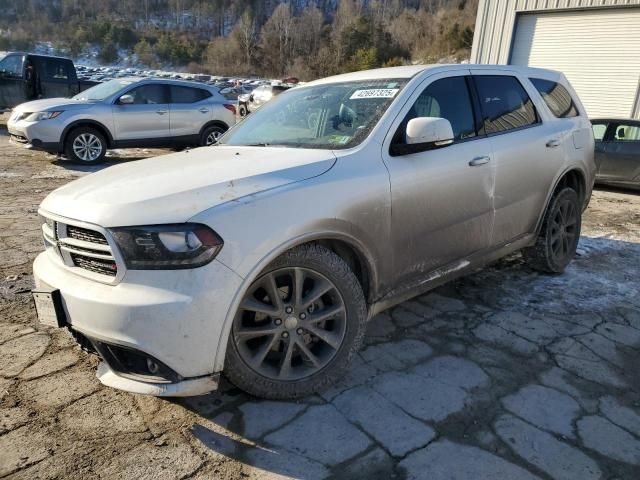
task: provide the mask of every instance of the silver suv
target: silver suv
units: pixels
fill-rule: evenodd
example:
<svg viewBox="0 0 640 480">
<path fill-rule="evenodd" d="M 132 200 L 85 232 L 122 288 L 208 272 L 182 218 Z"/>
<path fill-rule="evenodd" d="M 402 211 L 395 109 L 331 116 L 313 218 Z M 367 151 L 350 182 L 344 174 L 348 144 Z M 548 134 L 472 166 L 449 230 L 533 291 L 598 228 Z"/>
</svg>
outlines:
<svg viewBox="0 0 640 480">
<path fill-rule="evenodd" d="M 580 232 L 581 215 L 590 198 L 595 173 L 593 131 L 580 102 L 562 73 L 506 66 L 440 65 L 400 67 L 358 72 L 320 80 L 283 92 L 226 133 L 216 146 L 121 165 L 81 178 L 51 193 L 40 206 L 46 250 L 34 262 L 35 296 L 41 324 L 69 327 L 80 341 L 102 353 L 97 377 L 108 386 L 154 395 L 194 395 L 215 389 L 222 370 L 238 386 L 255 395 L 273 398 L 300 397 L 324 388 L 342 375 L 362 342 L 367 320 L 385 309 L 520 249 L 531 267 L 550 273 L 562 272 L 574 256 Z"/>
<path fill-rule="evenodd" d="M 109 81 L 82 92 L 70 99 L 60 98 L 39 100 L 21 104 L 12 111 L 7 127 L 13 141 L 53 153 L 64 153 L 70 161 L 85 163 L 95 163 L 103 160 L 107 150 L 111 148 L 144 147 L 173 147 L 211 145 L 236 121 L 236 106 L 222 96 L 215 87 L 183 81 L 123 78 Z"/>
</svg>

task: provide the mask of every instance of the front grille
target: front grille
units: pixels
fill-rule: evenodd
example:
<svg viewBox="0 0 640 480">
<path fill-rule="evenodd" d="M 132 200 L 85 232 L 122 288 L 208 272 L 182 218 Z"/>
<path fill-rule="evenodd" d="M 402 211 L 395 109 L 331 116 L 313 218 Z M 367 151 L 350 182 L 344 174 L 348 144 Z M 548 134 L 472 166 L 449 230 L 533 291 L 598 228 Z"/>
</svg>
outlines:
<svg viewBox="0 0 640 480">
<path fill-rule="evenodd" d="M 112 283 L 118 273 L 118 265 L 105 234 L 98 230 L 74 225 L 44 217 L 42 228 L 46 248 L 59 256 L 67 267 L 78 268 L 77 273 L 84 271 L 87 276 Z M 94 277 L 96 273 L 99 277 Z"/>
<path fill-rule="evenodd" d="M 91 243 L 94 243 L 104 245 L 108 245 L 106 238 L 99 232 L 76 226 L 68 225 L 67 228 L 67 236 L 71 238 Z"/>
<path fill-rule="evenodd" d="M 82 255 L 71 253 L 71 258 L 75 266 L 96 273 L 104 275 L 115 276 L 117 273 L 117 266 L 115 260 L 107 260 L 92 258 Z"/>
</svg>

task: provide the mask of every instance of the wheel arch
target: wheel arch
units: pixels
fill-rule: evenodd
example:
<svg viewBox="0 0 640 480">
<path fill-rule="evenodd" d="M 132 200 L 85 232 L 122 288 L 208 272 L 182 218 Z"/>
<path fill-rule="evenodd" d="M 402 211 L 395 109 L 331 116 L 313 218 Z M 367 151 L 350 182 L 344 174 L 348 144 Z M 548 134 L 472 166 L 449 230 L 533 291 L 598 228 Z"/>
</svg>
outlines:
<svg viewBox="0 0 640 480">
<path fill-rule="evenodd" d="M 90 127 L 96 129 L 102 133 L 107 141 L 107 148 L 113 148 L 114 141 L 110 131 L 105 125 L 97 121 L 93 120 L 76 120 L 65 127 L 61 135 L 60 140 L 60 147 L 63 151 L 68 136 L 74 129 L 82 127 Z"/>
<path fill-rule="evenodd" d="M 587 192 L 586 175 L 580 168 L 575 166 L 567 169 L 560 174 L 554 183 L 552 188 L 549 192 L 545 203 L 545 207 L 541 213 L 536 228 L 536 235 L 540 232 L 546 213 L 553 198 L 556 193 L 566 187 L 573 188 L 576 192 L 583 208 L 586 207 L 585 202 L 587 198 Z"/>
<path fill-rule="evenodd" d="M 273 249 L 257 263 L 250 273 L 244 279 L 229 306 L 224 322 L 214 360 L 214 372 L 223 371 L 229 335 L 235 313 L 246 291 L 265 268 L 277 258 L 292 249 L 308 244 L 319 244 L 331 250 L 339 256 L 352 268 L 358 268 L 358 272 L 353 271 L 363 289 L 368 311 L 375 294 L 378 276 L 372 256 L 361 242 L 351 236 L 337 232 L 328 232 L 324 233 L 308 234 L 290 240 Z"/>
<path fill-rule="evenodd" d="M 204 124 L 200 130 L 199 135 L 200 139 L 206 129 L 212 126 L 218 126 L 223 128 L 227 131 L 230 127 L 224 121 L 218 120 L 211 120 Z"/>
</svg>

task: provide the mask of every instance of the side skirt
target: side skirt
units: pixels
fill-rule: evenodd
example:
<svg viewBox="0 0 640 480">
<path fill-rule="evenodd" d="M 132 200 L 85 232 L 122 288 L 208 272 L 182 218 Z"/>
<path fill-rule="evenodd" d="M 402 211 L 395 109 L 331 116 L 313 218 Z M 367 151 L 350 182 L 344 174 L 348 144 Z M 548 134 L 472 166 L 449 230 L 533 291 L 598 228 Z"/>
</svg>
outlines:
<svg viewBox="0 0 640 480">
<path fill-rule="evenodd" d="M 503 245 L 476 253 L 470 256 L 439 268 L 427 274 L 420 281 L 393 290 L 369 306 L 369 318 L 414 297 L 423 294 L 448 282 L 466 275 L 479 271 L 487 265 L 496 261 L 511 253 L 533 244 L 536 238 L 535 234 L 525 234 Z"/>
</svg>

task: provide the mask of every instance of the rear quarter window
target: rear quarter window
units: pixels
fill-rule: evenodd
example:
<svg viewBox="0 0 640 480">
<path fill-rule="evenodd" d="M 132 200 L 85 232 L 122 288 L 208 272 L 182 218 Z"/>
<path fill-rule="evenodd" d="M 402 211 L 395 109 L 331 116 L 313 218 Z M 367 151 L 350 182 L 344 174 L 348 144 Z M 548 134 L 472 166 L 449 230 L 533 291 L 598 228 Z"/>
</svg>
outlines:
<svg viewBox="0 0 640 480">
<path fill-rule="evenodd" d="M 568 118 L 578 116 L 579 114 L 571 95 L 565 87 L 559 83 L 544 79 L 530 78 L 530 80 L 542 97 L 544 101 L 556 118 Z"/>
</svg>

